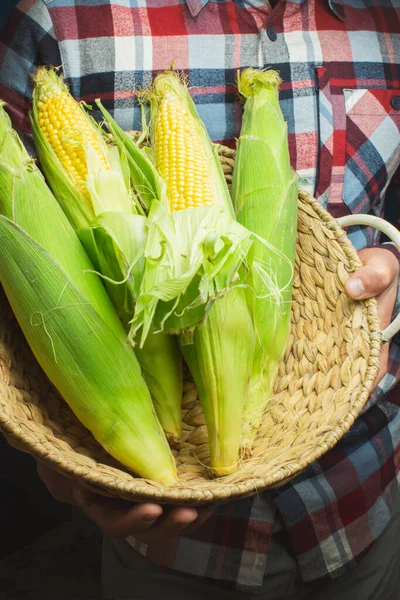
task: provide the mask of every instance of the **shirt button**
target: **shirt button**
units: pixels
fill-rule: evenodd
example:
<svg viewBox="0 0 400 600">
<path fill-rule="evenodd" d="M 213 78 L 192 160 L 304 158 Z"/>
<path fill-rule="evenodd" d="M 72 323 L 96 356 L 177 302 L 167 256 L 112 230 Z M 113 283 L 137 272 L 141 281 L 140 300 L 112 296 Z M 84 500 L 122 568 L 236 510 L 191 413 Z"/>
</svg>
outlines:
<svg viewBox="0 0 400 600">
<path fill-rule="evenodd" d="M 273 42 L 277 40 L 277 34 L 274 27 L 272 26 L 268 26 L 266 30 L 268 36 L 271 41 Z"/>
<path fill-rule="evenodd" d="M 400 110 L 400 95 L 397 95 L 392 98 L 392 102 L 391 102 L 394 109 L 399 110 Z"/>
</svg>

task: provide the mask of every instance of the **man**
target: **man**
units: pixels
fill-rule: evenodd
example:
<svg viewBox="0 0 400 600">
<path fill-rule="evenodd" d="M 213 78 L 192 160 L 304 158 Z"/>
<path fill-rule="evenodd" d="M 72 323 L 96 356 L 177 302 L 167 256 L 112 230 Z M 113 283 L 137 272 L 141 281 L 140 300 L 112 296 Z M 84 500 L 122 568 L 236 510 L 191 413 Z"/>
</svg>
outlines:
<svg viewBox="0 0 400 600">
<path fill-rule="evenodd" d="M 61 65 L 72 95 L 89 103 L 99 96 L 124 129 L 140 128 L 140 112 L 135 102 L 135 90 L 149 84 L 155 72 L 168 68 L 174 59 L 176 68 L 186 70 L 199 111 L 213 140 L 231 144 L 239 132 L 241 111 L 233 81 L 237 68 L 270 66 L 281 72 L 281 106 L 288 124 L 292 165 L 307 183 L 302 184 L 335 216 L 353 213 L 384 214 L 385 205 L 400 203 L 394 177 L 400 162 L 400 66 L 399 3 L 395 0 L 282 0 L 272 3 L 254 0 L 23 0 L 14 12 L 2 36 L 0 51 L 0 95 L 8 104 L 15 127 L 29 134 L 28 112 L 32 86 L 30 74 L 39 63 Z M 341 598 L 361 600 L 398 597 L 400 544 L 398 477 L 400 430 L 399 406 L 387 396 L 400 377 L 400 350 L 394 341 L 383 349 L 379 382 L 362 415 L 339 444 L 285 487 L 214 509 L 167 508 L 152 504 L 132 505 L 94 496 L 42 466 L 38 472 L 56 499 L 77 504 L 105 531 L 103 578 L 105 598 L 209 599 L 236 598 L 240 600 L 258 594 L 266 598 Z M 391 320 L 398 284 L 398 259 L 390 246 L 379 247 L 375 231 L 365 228 L 352 228 L 350 237 L 365 264 L 347 283 L 347 293 L 355 299 L 377 296 L 382 328 Z"/>
</svg>

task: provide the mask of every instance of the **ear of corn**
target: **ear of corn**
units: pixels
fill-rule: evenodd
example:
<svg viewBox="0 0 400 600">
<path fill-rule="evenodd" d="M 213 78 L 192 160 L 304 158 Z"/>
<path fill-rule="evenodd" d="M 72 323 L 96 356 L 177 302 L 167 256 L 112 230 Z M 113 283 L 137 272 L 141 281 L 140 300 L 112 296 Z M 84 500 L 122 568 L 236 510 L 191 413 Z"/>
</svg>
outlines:
<svg viewBox="0 0 400 600">
<path fill-rule="evenodd" d="M 218 197 L 213 188 L 213 179 L 209 175 L 209 162 L 207 158 L 206 147 L 202 142 L 201 132 L 190 110 L 181 86 L 176 84 L 176 78 L 170 78 L 164 82 L 161 78 L 157 81 L 154 94 L 163 94 L 163 100 L 160 104 L 154 123 L 154 138 L 156 162 L 156 168 L 166 183 L 170 208 L 171 212 L 191 207 L 200 207 L 215 204 Z"/>
<path fill-rule="evenodd" d="M 252 315 L 246 303 L 246 297 L 243 289 L 234 287 L 222 298 L 215 302 L 205 322 L 195 330 L 192 343 L 187 345 L 181 336 L 181 349 L 197 387 L 207 426 L 210 451 L 210 464 L 213 473 L 218 476 L 224 476 L 235 472 L 239 465 L 239 451 L 242 430 L 243 408 L 249 383 L 254 345 L 254 331 Z"/>
<path fill-rule="evenodd" d="M 217 152 L 217 148 L 211 143 L 208 133 L 198 114 L 197 109 L 182 79 L 173 72 L 165 72 L 156 77 L 151 91 L 143 94 L 143 98 L 149 101 L 151 106 L 151 121 L 156 167 L 166 184 L 170 212 L 193 206 L 198 207 L 210 205 L 219 206 L 234 218 L 234 213 L 231 200 Z"/>
<path fill-rule="evenodd" d="M 128 324 L 124 315 L 133 314 L 135 299 L 138 295 L 144 264 L 144 249 L 147 237 L 147 221 L 145 217 L 114 212 L 107 214 L 107 220 L 102 215 L 96 219 L 92 228 L 86 231 L 86 248 L 96 247 L 88 254 L 94 257 L 96 268 L 99 272 L 106 272 L 116 281 L 121 281 L 127 272 L 132 272 L 125 286 L 115 286 L 115 293 L 120 292 L 121 296 L 116 304 L 124 308 L 119 315 L 126 328 Z M 135 352 L 140 364 L 144 378 L 151 391 L 158 416 L 168 437 L 179 439 L 181 424 L 180 401 L 182 395 L 182 371 L 181 358 L 176 345 L 176 340 L 165 334 L 157 334 L 150 332 L 142 348 L 136 347 Z M 114 231 L 118 231 L 118 241 L 114 237 Z"/>
<path fill-rule="evenodd" d="M 45 122 L 46 128 L 45 130 L 39 122 L 44 120 L 39 111 L 43 101 L 39 97 L 40 87 L 49 77 L 51 85 L 50 89 L 57 95 L 66 94 L 62 80 L 58 85 L 58 79 L 54 70 L 38 69 L 39 81 L 35 85 L 33 93 L 32 112 L 30 116 L 33 136 L 40 163 L 49 185 L 61 207 L 76 231 L 89 227 L 95 213 L 88 197 L 83 192 L 83 185 L 78 189 L 73 178 L 68 175 L 65 162 L 61 162 L 51 143 L 56 140 L 49 132 L 49 125 Z M 70 140 L 73 130 L 69 127 L 68 132 Z M 78 111 L 83 112 L 80 106 Z M 60 145 L 57 141 L 57 150 Z M 60 89 L 56 88 L 59 84 Z"/>
<path fill-rule="evenodd" d="M 29 344 L 39 363 L 77 416 L 109 453 L 129 468 L 143 476 L 166 485 L 174 484 L 176 477 L 174 461 L 153 408 L 150 395 L 140 372 L 140 368 L 133 351 L 126 343 L 124 330 L 101 283 L 93 273 L 93 268 L 77 237 L 45 183 L 41 174 L 12 130 L 9 119 L 1 104 L 0 112 L 0 282 Z"/>
<path fill-rule="evenodd" d="M 244 410 L 243 447 L 250 449 L 267 402 L 272 392 L 279 362 L 284 352 L 289 334 L 297 221 L 298 186 L 296 174 L 291 171 L 286 124 L 279 106 L 278 88 L 281 80 L 276 72 L 247 69 L 238 74 L 238 89 L 245 101 L 242 125 L 237 147 L 233 179 L 232 196 L 238 221 L 259 237 L 254 243 L 255 262 L 259 269 L 253 269 L 253 282 L 256 293 L 254 299 L 257 337 L 251 383 Z"/>
<path fill-rule="evenodd" d="M 233 284 L 233 279 L 245 275 L 241 268 L 251 247 L 251 234 L 234 220 L 234 215 L 229 193 L 216 149 L 211 142 L 186 87 L 174 72 L 165 72 L 156 77 L 152 90 L 142 95 L 150 101 L 152 145 L 156 164 L 165 177 L 166 192 L 152 203 L 149 214 L 149 235 L 146 247 L 146 265 L 130 334 L 133 339 L 141 330 L 141 344 L 145 340 L 151 326 L 173 333 L 190 333 L 196 324 L 204 320 L 216 298 L 223 295 Z M 179 119 L 185 124 L 181 127 L 178 123 Z"/>
<path fill-rule="evenodd" d="M 128 216 L 121 238 L 126 238 L 126 229 L 132 225 L 132 238 L 135 233 L 136 216 L 141 227 L 142 219 L 136 212 L 136 205 L 132 201 L 124 163 L 126 159 L 124 153 L 119 153 L 117 148 L 107 146 L 102 137 L 101 130 L 69 93 L 67 87 L 53 69 L 38 68 L 33 97 L 33 107 L 31 118 L 34 138 L 40 162 L 48 182 L 67 217 L 80 237 L 86 241 L 90 237 L 87 233 L 101 216 L 104 225 L 109 219 L 107 231 L 113 238 L 114 243 L 118 243 L 119 231 L 113 229 L 115 225 L 115 211 Z M 109 294 L 119 311 L 118 301 L 113 294 L 120 296 L 116 286 L 108 285 Z M 109 270 L 115 269 L 110 260 Z M 92 259 L 95 247 L 91 245 Z M 103 273 L 107 276 L 111 279 L 111 273 Z"/>
<path fill-rule="evenodd" d="M 48 181 L 56 197 L 79 236 L 97 270 L 103 275 L 106 288 L 122 322 L 126 328 L 133 315 L 136 294 L 142 275 L 143 263 L 140 259 L 140 252 L 143 242 L 143 208 L 138 198 L 132 196 L 129 185 L 129 167 L 125 150 L 106 144 L 101 129 L 68 92 L 67 87 L 53 69 L 38 68 L 36 76 L 31 119 L 34 137 L 40 161 Z M 182 386 L 181 363 L 180 355 L 176 340 L 171 337 L 152 334 L 152 339 L 137 352 L 143 371 L 154 399 L 158 415 L 169 436 L 176 438 L 180 436 Z M 157 361 L 153 357 L 158 343 Z"/>
<path fill-rule="evenodd" d="M 117 337 L 89 304 L 52 257 L 12 222 L 0 216 L 0 250 L 2 257 L 0 268 L 0 279 L 12 308 L 37 360 L 82 423 L 91 430 L 94 436 L 111 455 L 144 477 L 169 485 L 175 483 L 175 469 L 172 456 L 153 409 L 150 396 L 132 350 Z"/>
<path fill-rule="evenodd" d="M 176 338 L 165 334 L 157 334 L 151 331 L 147 338 L 143 348 L 135 348 L 135 352 L 140 364 L 143 376 L 151 392 L 157 414 L 168 439 L 176 441 L 181 437 L 181 402 L 183 391 L 182 359 Z"/>
<path fill-rule="evenodd" d="M 93 267 L 75 233 L 45 182 L 41 173 L 26 151 L 12 127 L 11 122 L 4 108 L 4 104 L 0 102 L 0 214 L 12 220 L 49 252 L 68 274 L 70 278 L 79 288 L 98 313 L 109 325 L 117 335 L 122 336 L 123 330 L 116 316 L 115 311 L 98 278 L 93 272 Z"/>
<path fill-rule="evenodd" d="M 136 304 L 132 333 L 138 332 L 142 326 L 142 341 L 146 337 L 149 324 L 181 333 L 179 338 L 183 354 L 196 383 L 208 430 L 212 471 L 219 476 L 233 473 L 238 467 L 243 406 L 250 375 L 254 336 L 252 317 L 247 305 L 244 290 L 234 285 L 235 278 L 244 283 L 244 272 L 238 273 L 251 247 L 250 233 L 235 222 L 228 190 L 218 156 L 202 124 L 186 87 L 175 73 L 168 72 L 157 77 L 152 90 L 148 95 L 151 107 L 151 129 L 155 163 L 166 184 L 167 207 L 164 196 L 153 202 L 149 216 L 149 234 L 145 253 L 146 264 L 140 295 Z"/>
</svg>

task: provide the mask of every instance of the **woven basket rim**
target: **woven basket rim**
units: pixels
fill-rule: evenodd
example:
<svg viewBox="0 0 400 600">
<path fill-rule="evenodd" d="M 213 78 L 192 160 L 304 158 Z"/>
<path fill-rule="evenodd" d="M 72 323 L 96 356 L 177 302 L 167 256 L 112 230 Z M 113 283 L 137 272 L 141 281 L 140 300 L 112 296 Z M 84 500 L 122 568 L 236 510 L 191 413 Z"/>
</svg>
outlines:
<svg viewBox="0 0 400 600">
<path fill-rule="evenodd" d="M 121 480 L 118 485 L 114 480 L 102 481 L 100 487 L 95 469 L 72 465 L 63 460 L 62 451 L 53 446 L 51 453 L 47 450 L 49 442 L 43 432 L 39 435 L 35 432 L 35 440 L 29 434 L 29 423 L 11 419 L 0 411 L 0 426 L 7 438 L 20 449 L 29 453 L 36 459 L 47 464 L 64 475 L 76 478 L 87 488 L 101 494 L 123 498 L 133 501 L 151 501 L 181 505 L 196 505 L 223 502 L 248 496 L 264 489 L 283 485 L 334 446 L 343 435 L 347 433 L 367 401 L 374 382 L 378 373 L 381 342 L 381 334 L 377 312 L 377 300 L 371 299 L 363 302 L 367 315 L 370 344 L 370 350 L 365 378 L 359 390 L 351 411 L 336 424 L 334 431 L 330 431 L 316 447 L 315 452 L 287 465 L 276 471 L 271 486 L 271 475 L 252 477 L 239 482 L 224 484 L 224 478 L 220 478 L 221 487 L 210 489 L 196 489 L 185 482 L 184 487 L 175 487 L 167 488 L 151 481 L 140 478 L 134 478 L 128 482 Z M 309 194 L 300 188 L 299 197 L 323 222 L 340 244 L 349 261 L 351 270 L 355 270 L 362 265 L 357 253 L 339 223 Z M 219 150 L 222 162 L 229 163 L 234 160 L 235 150 L 221 146 Z M 105 464 L 95 460 L 95 466 Z"/>
</svg>

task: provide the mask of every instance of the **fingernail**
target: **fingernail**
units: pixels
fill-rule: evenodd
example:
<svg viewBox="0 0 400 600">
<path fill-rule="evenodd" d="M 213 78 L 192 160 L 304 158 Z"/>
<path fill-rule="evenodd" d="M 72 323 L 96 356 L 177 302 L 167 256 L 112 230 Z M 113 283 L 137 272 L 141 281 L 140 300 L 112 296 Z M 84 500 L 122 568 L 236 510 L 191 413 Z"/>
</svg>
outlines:
<svg viewBox="0 0 400 600">
<path fill-rule="evenodd" d="M 361 297 L 365 292 L 365 288 L 363 283 L 361 279 L 359 278 L 350 278 L 347 283 L 346 288 L 347 286 L 347 290 L 351 295 L 352 297 L 356 299 Z"/>
<path fill-rule="evenodd" d="M 151 515 L 145 515 L 143 518 L 143 522 L 147 525 L 151 525 L 156 522 L 158 518 L 160 515 L 154 515 L 149 514 Z"/>
</svg>

